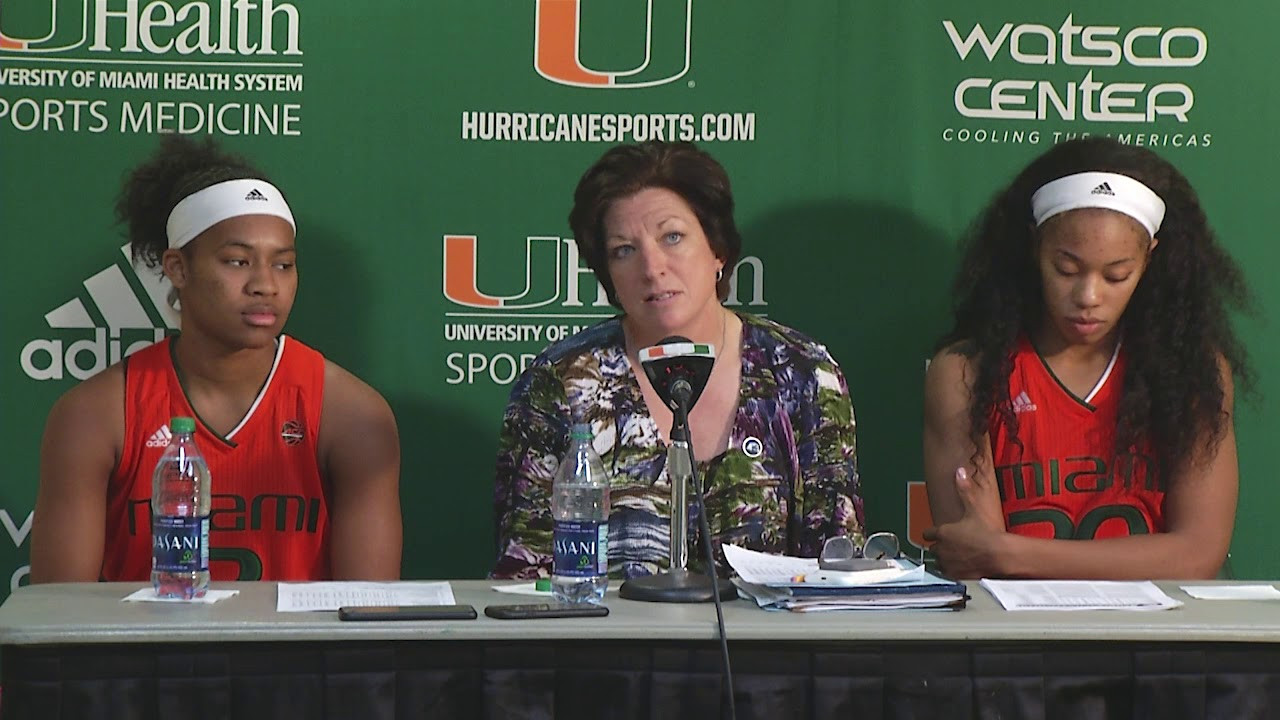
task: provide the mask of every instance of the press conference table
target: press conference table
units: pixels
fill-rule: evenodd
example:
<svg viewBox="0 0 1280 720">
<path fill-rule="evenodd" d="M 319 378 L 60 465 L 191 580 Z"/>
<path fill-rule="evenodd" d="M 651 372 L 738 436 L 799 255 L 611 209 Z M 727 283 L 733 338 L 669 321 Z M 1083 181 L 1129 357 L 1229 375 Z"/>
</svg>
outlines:
<svg viewBox="0 0 1280 720">
<path fill-rule="evenodd" d="M 724 712 L 715 613 L 711 605 L 659 605 L 608 597 L 609 617 L 510 621 L 488 619 L 484 605 L 538 600 L 496 593 L 487 581 L 454 581 L 454 596 L 482 611 L 477 621 L 340 622 L 334 612 L 277 613 L 275 583 L 215 583 L 214 587 L 240 590 L 236 596 L 208 606 L 120 602 L 140 584 L 55 584 L 19 588 L 0 609 L 1 717 L 132 717 L 381 717 L 693 717 L 710 720 Z M 1164 612 L 1006 612 L 976 583 L 969 583 L 971 602 L 963 611 L 887 611 L 796 614 L 766 612 L 741 599 L 724 606 L 740 717 L 812 718 L 1263 718 L 1280 716 L 1280 601 L 1201 601 L 1190 598 L 1173 582 L 1158 583 L 1184 607 Z"/>
</svg>

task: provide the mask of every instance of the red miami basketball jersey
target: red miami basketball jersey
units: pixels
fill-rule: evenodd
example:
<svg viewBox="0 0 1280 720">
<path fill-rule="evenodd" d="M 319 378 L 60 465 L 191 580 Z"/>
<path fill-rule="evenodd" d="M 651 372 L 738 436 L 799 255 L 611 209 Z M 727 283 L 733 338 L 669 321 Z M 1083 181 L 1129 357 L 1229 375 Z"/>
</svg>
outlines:
<svg viewBox="0 0 1280 720">
<path fill-rule="evenodd" d="M 328 490 L 320 475 L 316 447 L 322 402 L 325 361 L 320 353 L 283 334 L 278 341 L 274 363 L 265 383 L 243 420 L 223 438 L 209 429 L 191 407 L 174 368 L 171 338 L 134 353 L 125 362 L 125 442 L 120 464 L 110 479 L 102 579 L 110 581 L 140 581 L 149 579 L 151 568 L 150 502 L 153 471 L 170 438 L 169 420 L 177 415 L 196 418 L 196 443 L 208 462 L 211 476 L 210 569 L 213 580 L 314 580 L 330 578 Z"/>
<path fill-rule="evenodd" d="M 1115 447 L 1115 430 L 1125 371 L 1124 355 L 1119 344 L 1107 368 L 1091 392 L 1084 399 L 1075 396 L 1061 384 L 1025 336 L 1019 340 L 1009 381 L 1010 398 L 1017 421 L 1016 444 L 1004 422 L 994 413 L 989 429 L 1006 526 L 1012 532 L 1032 537 L 1089 539 L 1164 532 L 1165 474 L 1156 471 L 1154 456 L 1145 444 L 1118 454 Z"/>
</svg>

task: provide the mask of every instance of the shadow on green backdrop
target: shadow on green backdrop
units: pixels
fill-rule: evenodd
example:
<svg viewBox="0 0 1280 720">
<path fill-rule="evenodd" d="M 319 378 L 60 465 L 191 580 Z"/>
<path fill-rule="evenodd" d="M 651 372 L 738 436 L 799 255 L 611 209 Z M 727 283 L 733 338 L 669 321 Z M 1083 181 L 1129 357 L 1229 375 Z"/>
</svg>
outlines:
<svg viewBox="0 0 1280 720">
<path fill-rule="evenodd" d="M 859 466 L 868 530 L 892 530 L 906 537 L 905 493 L 907 481 L 921 480 L 921 416 L 924 367 L 936 340 L 949 324 L 949 289 L 957 259 L 954 243 L 911 213 L 899 208 L 838 200 L 787 207 L 768 214 L 743 228 L 744 253 L 765 257 L 770 287 L 795 288 L 785 296 L 776 293 L 769 297 L 769 314 L 774 320 L 806 332 L 826 328 L 816 339 L 825 344 L 840 364 L 848 383 L 856 414 Z M 803 266 L 787 262 L 792 257 L 807 258 Z"/>
</svg>

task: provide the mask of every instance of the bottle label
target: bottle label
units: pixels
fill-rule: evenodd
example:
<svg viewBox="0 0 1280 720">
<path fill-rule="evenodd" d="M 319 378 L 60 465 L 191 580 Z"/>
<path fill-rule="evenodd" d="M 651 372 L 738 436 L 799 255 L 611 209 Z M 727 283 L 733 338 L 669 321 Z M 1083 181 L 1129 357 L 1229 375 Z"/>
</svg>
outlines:
<svg viewBox="0 0 1280 720">
<path fill-rule="evenodd" d="M 209 533 L 209 517 L 155 516 L 152 521 L 154 571 L 182 573 L 207 571 L 209 563 L 208 537 Z"/>
<path fill-rule="evenodd" d="M 555 521 L 553 533 L 554 559 L 553 574 L 572 577 L 591 577 L 608 574 L 607 547 L 608 525 L 607 521 Z"/>
</svg>

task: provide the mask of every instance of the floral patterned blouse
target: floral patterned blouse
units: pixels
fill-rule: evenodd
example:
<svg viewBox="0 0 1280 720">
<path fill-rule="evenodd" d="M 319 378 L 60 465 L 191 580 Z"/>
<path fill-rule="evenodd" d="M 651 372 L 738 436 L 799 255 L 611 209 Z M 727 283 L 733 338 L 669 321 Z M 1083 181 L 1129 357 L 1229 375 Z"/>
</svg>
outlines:
<svg viewBox="0 0 1280 720">
<path fill-rule="evenodd" d="M 654 574 L 669 566 L 670 486 L 666 471 L 667 448 L 646 406 L 626 355 L 621 318 L 613 318 L 548 347 L 517 380 L 505 411 L 497 461 L 495 505 L 499 554 L 492 575 L 499 578 L 549 577 L 552 567 L 551 489 L 554 473 L 569 445 L 570 426 L 583 421 L 591 426 L 595 447 L 612 479 L 607 555 L 612 578 Z M 698 465 L 705 489 L 709 525 L 719 565 L 724 563 L 719 544 L 728 542 L 764 552 L 815 557 L 827 537 L 845 533 L 861 543 L 863 510 L 856 467 L 855 422 L 844 376 L 824 347 L 796 331 L 763 318 L 742 314 L 740 399 L 727 450 Z M 703 567 L 695 493 L 690 489 L 689 567 Z"/>
</svg>

